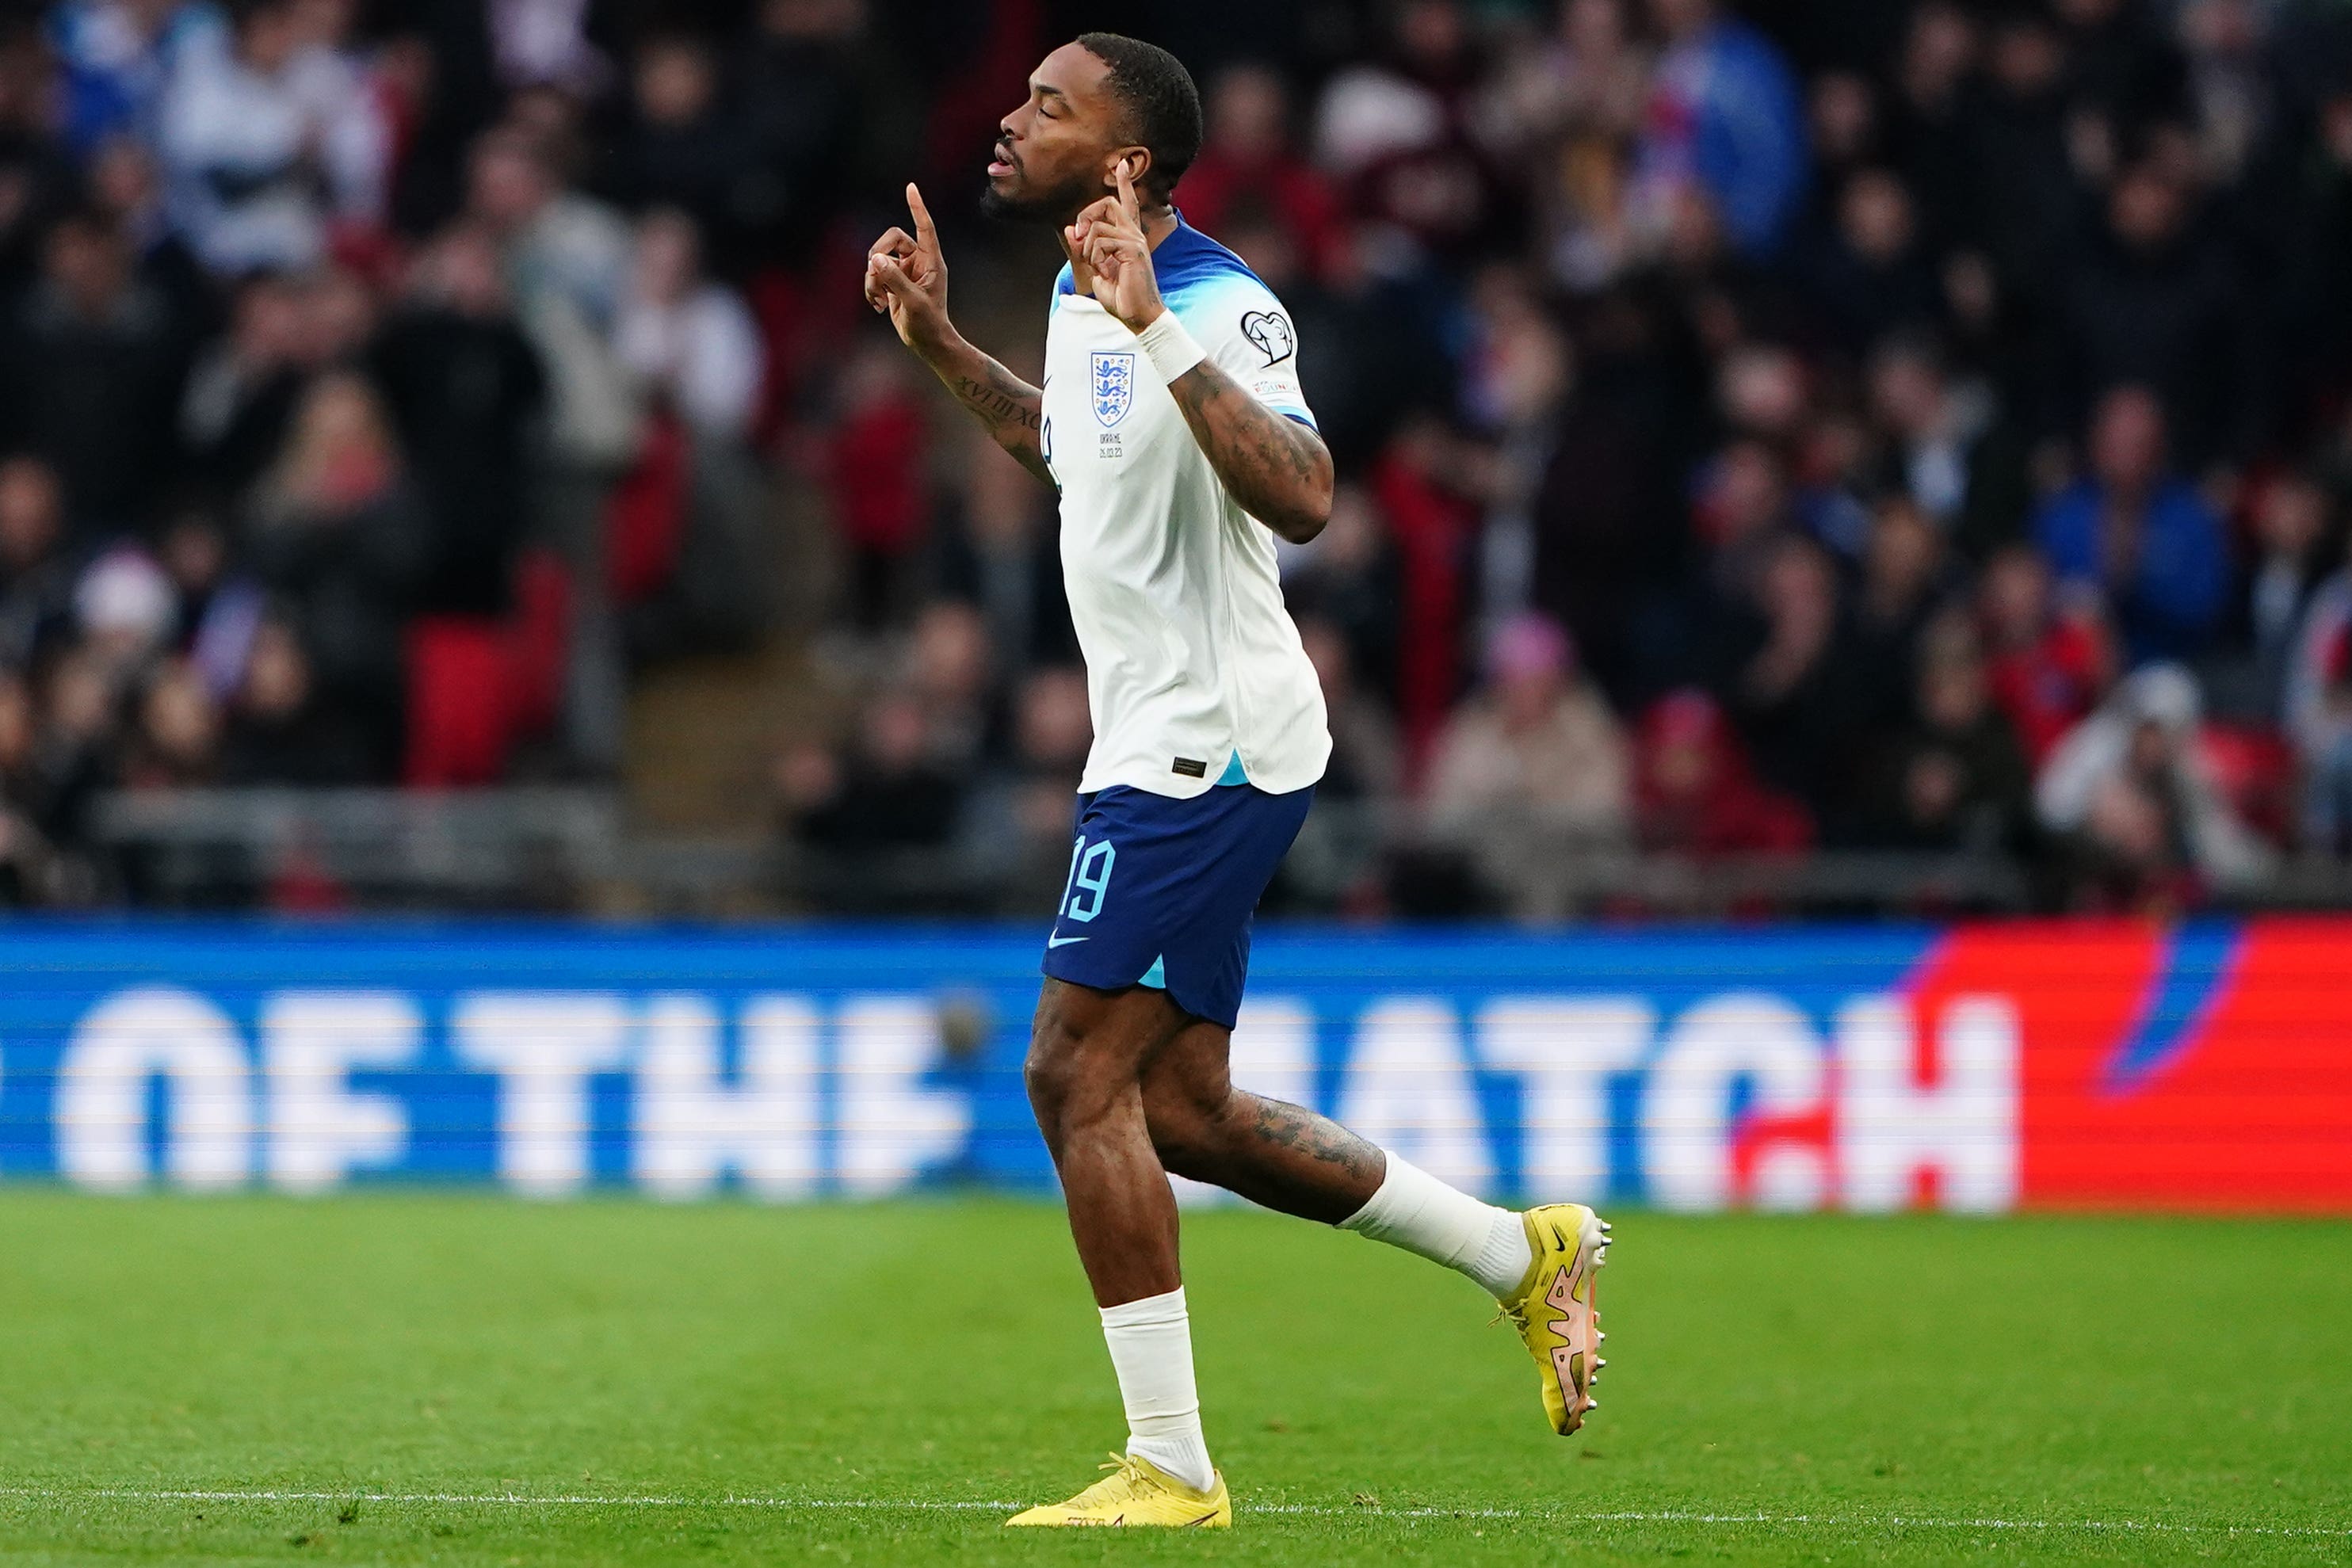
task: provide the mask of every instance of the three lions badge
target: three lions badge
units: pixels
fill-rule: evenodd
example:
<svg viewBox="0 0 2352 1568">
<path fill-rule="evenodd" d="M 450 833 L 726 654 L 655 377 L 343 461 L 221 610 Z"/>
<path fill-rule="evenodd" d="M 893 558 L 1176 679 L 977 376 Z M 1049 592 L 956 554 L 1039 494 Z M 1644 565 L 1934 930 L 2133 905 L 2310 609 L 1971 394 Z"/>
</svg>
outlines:
<svg viewBox="0 0 2352 1568">
<path fill-rule="evenodd" d="M 1099 423 L 1107 428 L 1118 425 L 1132 407 L 1136 354 L 1131 351 L 1097 351 L 1091 354 L 1091 387 L 1093 410 Z"/>
</svg>

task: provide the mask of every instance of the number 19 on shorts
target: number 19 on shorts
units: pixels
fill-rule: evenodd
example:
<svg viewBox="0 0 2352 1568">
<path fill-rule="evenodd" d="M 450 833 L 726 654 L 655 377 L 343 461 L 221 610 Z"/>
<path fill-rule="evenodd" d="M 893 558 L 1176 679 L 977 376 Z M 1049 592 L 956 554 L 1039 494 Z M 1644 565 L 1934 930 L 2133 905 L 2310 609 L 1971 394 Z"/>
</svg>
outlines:
<svg viewBox="0 0 2352 1568">
<path fill-rule="evenodd" d="M 1071 866 L 1066 886 L 1061 915 L 1077 923 L 1090 923 L 1101 913 L 1116 859 L 1115 848 L 1108 839 L 1089 842 L 1082 834 L 1075 841 Z"/>
</svg>

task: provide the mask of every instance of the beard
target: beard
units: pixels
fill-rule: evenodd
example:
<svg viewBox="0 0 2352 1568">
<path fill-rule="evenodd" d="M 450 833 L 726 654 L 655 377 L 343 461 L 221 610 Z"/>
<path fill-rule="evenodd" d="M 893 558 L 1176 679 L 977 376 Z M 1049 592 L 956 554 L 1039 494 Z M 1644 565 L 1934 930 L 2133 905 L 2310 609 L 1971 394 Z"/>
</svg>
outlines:
<svg viewBox="0 0 2352 1568">
<path fill-rule="evenodd" d="M 992 220 L 1032 225 L 1062 225 L 1100 192 L 1090 193 L 1080 180 L 1066 181 L 1060 188 L 1034 189 L 1026 185 L 1024 174 L 1015 165 L 1014 188 L 1006 192 L 992 182 L 982 192 L 979 206 L 983 215 Z"/>
</svg>

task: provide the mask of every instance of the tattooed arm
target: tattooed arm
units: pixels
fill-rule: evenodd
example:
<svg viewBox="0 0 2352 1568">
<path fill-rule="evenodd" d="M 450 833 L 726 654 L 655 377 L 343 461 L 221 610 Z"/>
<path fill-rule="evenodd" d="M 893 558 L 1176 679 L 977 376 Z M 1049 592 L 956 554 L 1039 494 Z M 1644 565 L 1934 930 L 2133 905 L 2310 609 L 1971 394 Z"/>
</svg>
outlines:
<svg viewBox="0 0 2352 1568">
<path fill-rule="evenodd" d="M 1265 406 L 1209 359 L 1171 380 L 1168 386 L 1213 468 L 1234 500 L 1287 541 L 1303 544 L 1319 534 L 1328 518 L 1335 483 L 1330 453 L 1312 429 Z M 1107 311 L 1139 335 L 1167 313 L 1158 289 L 1149 229 L 1125 160 L 1117 168 L 1118 193 L 1088 206 L 1064 234 L 1074 268 Z M 1172 225 L 1172 216 L 1162 212 L 1150 216 L 1153 225 Z"/>
<path fill-rule="evenodd" d="M 930 351 L 919 350 L 922 359 L 961 403 L 986 427 L 992 439 L 1036 476 L 1051 486 L 1056 483 L 1044 457 L 1041 444 L 1042 392 L 957 335 L 950 343 Z"/>
<path fill-rule="evenodd" d="M 1303 423 L 1273 411 L 1244 390 L 1212 361 L 1206 360 L 1169 384 L 1171 391 L 1217 476 L 1238 504 L 1290 543 L 1306 543 L 1318 535 L 1328 519 L 1335 479 L 1330 454 L 1317 434 Z"/>
<path fill-rule="evenodd" d="M 906 187 L 915 234 L 893 227 L 870 248 L 864 293 L 872 308 L 887 316 L 903 341 L 988 429 L 995 442 L 1048 486 L 1055 483 L 1041 446 L 1042 393 L 963 339 L 947 312 L 947 272 L 932 221 L 915 185 Z"/>
</svg>

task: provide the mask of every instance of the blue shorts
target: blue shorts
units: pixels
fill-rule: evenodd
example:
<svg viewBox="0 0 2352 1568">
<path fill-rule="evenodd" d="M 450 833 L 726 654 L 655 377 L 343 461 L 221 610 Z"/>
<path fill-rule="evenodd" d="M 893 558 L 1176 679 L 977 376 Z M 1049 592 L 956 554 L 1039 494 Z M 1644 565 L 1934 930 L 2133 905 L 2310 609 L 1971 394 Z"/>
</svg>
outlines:
<svg viewBox="0 0 2352 1568">
<path fill-rule="evenodd" d="M 1244 783 L 1219 786 L 1183 800 L 1119 785 L 1078 797 L 1076 842 L 1063 900 L 1043 959 L 1045 975 L 1106 991 L 1143 985 L 1163 989 L 1182 1011 L 1229 1029 L 1234 1027 L 1245 978 L 1254 910 L 1307 818 L 1314 787 L 1276 796 Z"/>
</svg>

